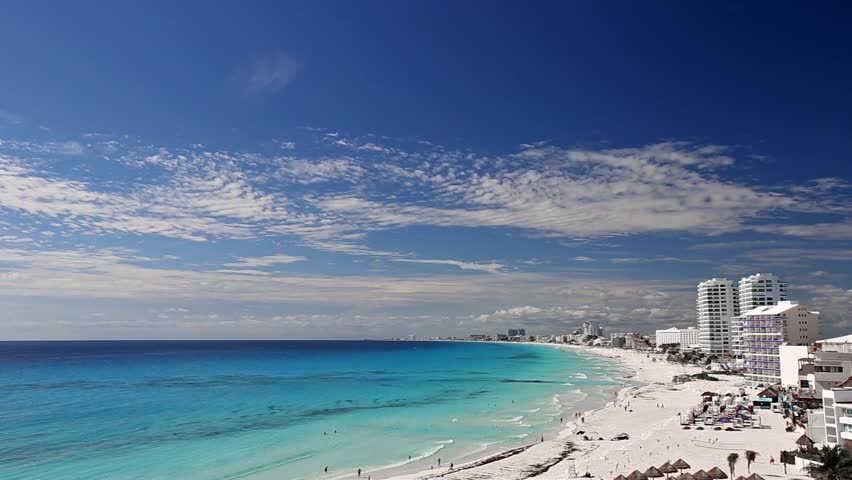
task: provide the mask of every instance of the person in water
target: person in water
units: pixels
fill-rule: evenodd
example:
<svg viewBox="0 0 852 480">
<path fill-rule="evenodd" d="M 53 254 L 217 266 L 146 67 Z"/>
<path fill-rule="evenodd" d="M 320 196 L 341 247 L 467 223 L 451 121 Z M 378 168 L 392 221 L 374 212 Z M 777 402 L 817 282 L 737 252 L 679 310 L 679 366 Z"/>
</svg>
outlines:
<svg viewBox="0 0 852 480">
<path fill-rule="evenodd" d="M 357 475 L 359 479 L 361 476 L 361 470 L 360 467 L 357 471 Z"/>
</svg>

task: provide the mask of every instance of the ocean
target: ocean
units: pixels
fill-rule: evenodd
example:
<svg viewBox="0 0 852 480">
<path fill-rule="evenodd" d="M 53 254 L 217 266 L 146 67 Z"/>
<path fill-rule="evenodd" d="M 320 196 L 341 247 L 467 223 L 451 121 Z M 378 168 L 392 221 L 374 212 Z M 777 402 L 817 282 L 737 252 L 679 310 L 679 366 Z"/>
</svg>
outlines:
<svg viewBox="0 0 852 480">
<path fill-rule="evenodd" d="M 91 479 L 248 480 L 353 478 L 358 468 L 374 479 L 430 468 L 440 457 L 445 464 L 470 460 L 555 435 L 561 418 L 570 421 L 574 412 L 600 406 L 608 393 L 621 383 L 616 365 L 604 358 L 535 345 L 451 342 L 289 341 L 94 341 L 90 342 L 0 342 L 0 478 L 6 480 Z"/>
</svg>

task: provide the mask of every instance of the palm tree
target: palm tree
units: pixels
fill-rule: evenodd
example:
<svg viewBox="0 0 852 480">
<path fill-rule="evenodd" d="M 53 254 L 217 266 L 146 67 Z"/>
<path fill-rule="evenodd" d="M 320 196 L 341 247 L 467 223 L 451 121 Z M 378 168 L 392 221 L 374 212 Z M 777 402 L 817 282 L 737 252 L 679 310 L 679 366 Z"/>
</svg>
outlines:
<svg viewBox="0 0 852 480">
<path fill-rule="evenodd" d="M 730 453 L 727 457 L 728 464 L 730 469 L 732 479 L 734 476 L 735 478 L 735 464 L 738 462 L 739 458 L 739 454 L 735 453 Z"/>
<path fill-rule="evenodd" d="M 852 454 L 848 451 L 840 446 L 829 447 L 825 445 L 817 451 L 817 460 L 820 464 L 813 464 L 807 468 L 808 474 L 818 480 L 845 480 L 852 479 Z"/>
<path fill-rule="evenodd" d="M 750 472 L 750 465 L 754 462 L 755 462 L 757 455 L 758 457 L 758 452 L 756 452 L 751 450 L 747 450 L 743 453 L 745 453 L 745 457 L 747 461 L 747 470 L 749 474 Z"/>
</svg>

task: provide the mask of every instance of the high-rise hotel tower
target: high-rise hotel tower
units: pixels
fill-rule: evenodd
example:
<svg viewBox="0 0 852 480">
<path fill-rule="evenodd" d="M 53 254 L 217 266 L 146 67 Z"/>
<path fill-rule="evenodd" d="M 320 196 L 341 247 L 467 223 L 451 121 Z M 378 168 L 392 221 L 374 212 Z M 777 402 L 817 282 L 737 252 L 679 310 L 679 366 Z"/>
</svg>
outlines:
<svg viewBox="0 0 852 480">
<path fill-rule="evenodd" d="M 697 299 L 696 303 L 699 334 L 699 344 L 703 352 L 709 355 L 722 356 L 732 353 L 731 332 L 731 319 L 739 315 L 739 293 L 732 281 L 722 278 L 714 278 L 700 283 L 697 288 Z"/>
</svg>

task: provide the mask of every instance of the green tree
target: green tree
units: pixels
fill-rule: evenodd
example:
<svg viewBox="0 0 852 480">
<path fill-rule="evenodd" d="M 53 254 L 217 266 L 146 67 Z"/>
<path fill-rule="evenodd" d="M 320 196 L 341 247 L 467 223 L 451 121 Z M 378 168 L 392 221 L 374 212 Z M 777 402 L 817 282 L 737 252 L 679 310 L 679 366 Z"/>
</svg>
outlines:
<svg viewBox="0 0 852 480">
<path fill-rule="evenodd" d="M 821 464 L 813 464 L 807 468 L 808 474 L 818 480 L 848 480 L 852 479 L 852 454 L 845 449 L 839 446 L 832 447 L 824 446 L 817 451 L 817 460 Z"/>
<path fill-rule="evenodd" d="M 730 470 L 731 474 L 731 478 L 734 478 L 735 474 L 735 466 L 739 459 L 739 454 L 735 453 L 731 453 L 727 456 L 727 460 Z"/>
<path fill-rule="evenodd" d="M 758 457 L 758 452 L 756 452 L 751 450 L 747 450 L 743 453 L 745 453 L 745 457 L 747 461 L 747 470 L 749 474 L 750 472 L 750 465 L 754 462 L 755 462 L 757 455 Z"/>
</svg>

